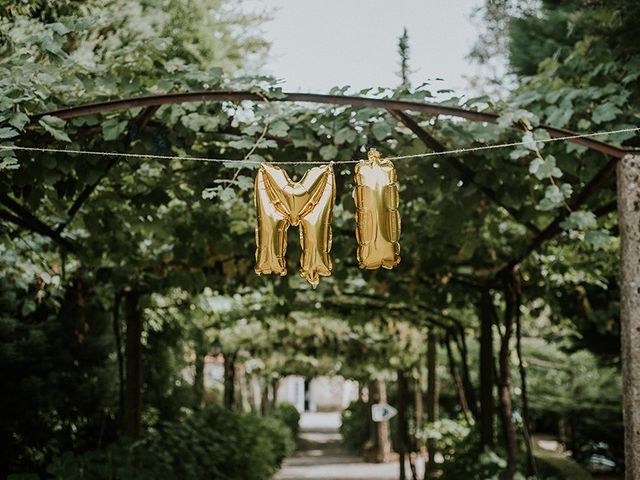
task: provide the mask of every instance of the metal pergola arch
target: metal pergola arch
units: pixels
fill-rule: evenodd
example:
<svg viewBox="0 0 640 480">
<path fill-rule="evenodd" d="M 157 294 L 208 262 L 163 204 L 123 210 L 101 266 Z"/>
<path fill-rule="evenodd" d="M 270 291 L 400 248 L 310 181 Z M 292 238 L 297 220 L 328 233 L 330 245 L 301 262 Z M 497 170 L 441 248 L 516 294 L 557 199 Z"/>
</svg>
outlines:
<svg viewBox="0 0 640 480">
<path fill-rule="evenodd" d="M 382 98 L 305 93 L 281 93 L 269 99 L 265 94 L 248 91 L 198 91 L 194 92 L 170 93 L 120 99 L 68 107 L 39 114 L 32 117 L 33 121 L 49 114 L 65 120 L 96 114 L 139 108 L 143 109 L 138 118 L 140 125 L 145 125 L 155 113 L 160 106 L 187 103 L 224 102 L 238 102 L 242 101 L 307 103 L 384 109 L 410 130 L 431 150 L 444 152 L 445 146 L 424 129 L 405 112 L 413 112 L 456 117 L 476 122 L 497 123 L 499 115 L 495 113 L 477 111 L 461 108 L 422 102 Z M 504 273 L 517 265 L 546 241 L 552 238 L 561 231 L 560 224 L 568 214 L 564 210 L 546 227 L 541 230 L 531 222 L 520 219 L 518 211 L 507 205 L 498 198 L 493 190 L 474 181 L 472 171 L 455 157 L 447 156 L 446 160 L 461 174 L 462 179 L 475 185 L 490 200 L 507 211 L 514 220 L 523 225 L 536 236 L 528 248 L 500 269 L 499 273 Z M 616 163 L 626 155 L 640 151 L 630 148 L 620 147 L 589 137 L 579 137 L 564 140 L 606 155 L 608 160 L 587 184 L 567 202 L 572 210 L 581 206 L 598 190 L 615 169 Z M 58 225 L 54 232 L 57 241 L 64 228 L 92 193 L 99 181 L 80 194 L 68 212 L 68 220 Z M 546 125 L 536 127 L 545 130 L 554 138 L 579 136 L 578 132 Z M 601 207 L 600 213 L 609 213 L 616 205 Z M 523 125 L 513 124 L 513 129 L 524 130 Z M 107 172 L 117 161 L 111 160 L 107 168 Z"/>
<path fill-rule="evenodd" d="M 572 138 L 565 141 L 605 154 L 609 158 L 607 162 L 584 188 L 569 200 L 569 205 L 573 209 L 583 204 L 603 183 L 606 178 L 617 168 L 617 207 L 619 216 L 621 247 L 621 323 L 625 437 L 625 448 L 627 459 L 627 478 L 640 477 L 640 411 L 637 407 L 640 403 L 640 359 L 640 150 L 616 146 L 590 138 Z M 442 151 L 445 147 L 404 112 L 409 111 L 434 115 L 446 115 L 478 122 L 497 123 L 497 114 L 427 103 L 391 99 L 299 93 L 283 93 L 274 98 L 250 91 L 201 91 L 157 95 L 115 100 L 69 107 L 32 116 L 32 121 L 50 115 L 65 119 L 134 108 L 144 108 L 138 119 L 140 125 L 146 124 L 160 105 L 201 102 L 241 101 L 266 102 L 264 101 L 295 102 L 378 108 L 386 110 L 410 130 L 429 148 Z M 47 226 L 7 194 L 0 192 L 0 203 L 13 212 L 0 210 L 0 218 L 49 237 L 71 251 L 72 244 L 60 234 L 68 222 L 54 229 Z M 527 249 L 499 270 L 498 274 L 509 272 L 531 253 L 560 231 L 560 224 L 567 214 L 563 211 L 543 231 L 521 222 L 537 235 Z M 74 215 L 115 162 L 111 161 L 101 180 L 81 193 L 69 210 L 70 218 Z M 573 136 L 578 133 L 556 127 L 543 125 L 537 128 L 546 130 L 553 138 Z M 467 167 L 454 158 L 451 163 L 464 177 L 471 174 Z M 492 197 L 496 203 L 504 208 L 517 220 L 516 213 Z M 491 189 L 482 192 L 491 198 Z M 523 127 L 513 124 L 517 130 Z"/>
<path fill-rule="evenodd" d="M 46 115 L 56 116 L 62 119 L 70 119 L 100 113 L 136 108 L 156 107 L 164 105 L 187 103 L 220 102 L 225 101 L 237 102 L 244 101 L 263 102 L 267 101 L 342 105 L 346 106 L 379 108 L 391 111 L 410 111 L 435 115 L 447 115 L 478 122 L 496 123 L 499 117 L 496 113 L 481 112 L 455 107 L 411 101 L 379 98 L 303 93 L 284 93 L 273 98 L 269 98 L 264 95 L 248 91 L 199 91 L 180 93 L 162 94 L 115 100 L 69 107 L 43 113 L 32 117 L 36 119 Z M 611 157 L 620 158 L 634 149 L 619 147 L 591 138 L 575 138 L 568 141 L 605 154 Z M 545 130 L 554 138 L 579 135 L 575 132 L 551 126 L 543 125 L 538 128 Z M 513 128 L 520 128 L 516 124 Z"/>
</svg>

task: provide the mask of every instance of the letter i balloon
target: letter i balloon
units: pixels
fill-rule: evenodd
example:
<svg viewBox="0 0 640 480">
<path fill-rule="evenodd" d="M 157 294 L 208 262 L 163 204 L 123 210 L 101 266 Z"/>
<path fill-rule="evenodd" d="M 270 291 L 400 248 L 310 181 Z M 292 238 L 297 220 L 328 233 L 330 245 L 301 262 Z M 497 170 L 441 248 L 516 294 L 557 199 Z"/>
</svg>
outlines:
<svg viewBox="0 0 640 480">
<path fill-rule="evenodd" d="M 381 159 L 378 151 L 372 150 L 368 152 L 368 160 L 362 160 L 355 166 L 355 183 L 354 198 L 356 210 L 356 238 L 358 243 L 357 256 L 360 267 L 364 269 L 376 269 L 382 267 L 389 270 L 400 263 L 400 248 L 399 241 L 401 228 L 399 210 L 399 194 L 396 171 L 392 161 Z"/>
</svg>

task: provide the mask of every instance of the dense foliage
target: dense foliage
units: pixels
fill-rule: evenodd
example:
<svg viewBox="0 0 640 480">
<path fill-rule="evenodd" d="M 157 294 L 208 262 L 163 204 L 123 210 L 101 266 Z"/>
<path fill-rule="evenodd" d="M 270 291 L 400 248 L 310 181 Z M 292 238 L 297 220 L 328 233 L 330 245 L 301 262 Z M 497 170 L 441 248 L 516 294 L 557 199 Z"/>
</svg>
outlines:
<svg viewBox="0 0 640 480">
<path fill-rule="evenodd" d="M 282 422 L 291 431 L 293 439 L 297 438 L 299 431 L 300 414 L 295 406 L 286 402 L 284 402 L 279 404 L 272 410 L 271 415 Z"/>
<path fill-rule="evenodd" d="M 176 421 L 162 423 L 141 441 L 133 443 L 114 443 L 103 449 L 90 452 L 77 456 L 67 452 L 54 460 L 47 470 L 55 479 L 122 479 L 137 478 L 141 479 L 172 478 L 189 480 L 220 479 L 231 479 L 263 480 L 269 478 L 279 466 L 284 458 L 292 453 L 294 444 L 291 431 L 279 420 L 274 417 L 259 417 L 252 415 L 240 415 L 221 408 L 209 408 L 186 416 Z"/>
<path fill-rule="evenodd" d="M 337 195 L 333 222 L 335 273 L 312 292 L 299 277 L 261 278 L 252 273 L 255 214 L 252 206 L 253 164 L 149 158 L 121 158 L 0 150 L 0 367 L 2 390 L 13 392 L 0 400 L 0 475 L 24 471 L 70 478 L 127 478 L 135 473 L 160 477 L 159 469 L 178 478 L 202 478 L 214 471 L 223 478 L 267 478 L 292 447 L 283 423 L 295 431 L 298 417 L 291 407 L 276 407 L 271 417 L 231 413 L 209 405 L 223 402 L 228 410 L 257 410 L 274 397 L 278 379 L 289 374 L 340 374 L 366 384 L 375 380 L 393 383 L 404 374 L 420 395 L 428 342 L 437 332 L 439 353 L 429 358 L 440 378 L 440 424 L 416 418 L 411 433 L 444 453 L 444 478 L 492 477 L 504 470 L 527 472 L 523 417 L 531 422 L 532 431 L 554 435 L 587 463 L 591 446 L 604 441 L 619 470 L 622 466 L 619 367 L 618 245 L 614 177 L 605 175 L 591 195 L 577 203 L 577 194 L 599 175 L 608 158 L 570 143 L 557 143 L 396 163 L 401 187 L 402 263 L 395 271 L 359 271 L 355 261 L 352 166 L 336 163 Z M 506 55 L 516 87 L 499 99 L 452 97 L 442 103 L 502 114 L 496 126 L 414 115 L 412 131 L 393 114 L 379 109 L 288 104 L 274 79 L 252 75 L 267 46 L 252 33 L 263 17 L 244 14 L 229 2 L 204 0 L 148 2 L 41 2 L 36 0 L 3 7 L 0 31 L 0 138 L 1 144 L 264 161 L 353 160 L 374 144 L 384 155 L 410 155 L 436 148 L 460 147 L 521 140 L 514 123 L 525 129 L 524 139 L 547 139 L 542 123 L 583 131 L 625 128 L 637 123 L 639 52 L 631 24 L 636 2 L 541 2 L 541 6 L 524 8 L 519 2 L 487 2 L 488 37 L 501 31 L 500 42 L 485 41 L 477 56 Z M 93 114 L 65 121 L 54 115 L 36 115 L 74 104 L 152 94 L 199 90 L 247 90 L 257 93 L 263 102 L 189 103 Z M 349 446 L 359 451 L 370 433 L 368 406 L 362 400 L 345 411 L 342 432 Z M 437 83 L 410 90 L 335 88 L 331 93 L 432 102 Z M 204 364 L 224 357 L 225 390 L 218 396 L 204 388 Z M 488 389 L 501 414 L 481 415 L 482 366 L 497 373 Z M 299 255 L 296 231 L 289 231 L 289 271 L 294 273 Z M 476 427 L 488 419 L 495 430 L 486 449 Z M 601 137 L 614 144 L 639 145 L 632 133 Z M 262 388 L 262 400 L 240 396 L 251 383 Z M 495 347 L 486 365 L 481 357 L 482 344 Z M 480 325 L 489 317 L 489 341 L 483 341 Z M 415 398 L 406 407 L 409 416 L 419 414 Z M 290 173 L 300 176 L 308 166 L 290 166 Z M 389 394 L 395 404 L 402 393 L 396 385 Z M 558 226 L 542 241 L 541 231 Z M 424 129 L 429 141 L 413 136 Z"/>
<path fill-rule="evenodd" d="M 346 447 L 356 453 L 362 453 L 367 441 L 370 439 L 371 435 L 369 424 L 370 408 L 366 402 L 358 401 L 352 403 L 341 413 L 341 421 L 340 432 L 343 438 Z"/>
</svg>

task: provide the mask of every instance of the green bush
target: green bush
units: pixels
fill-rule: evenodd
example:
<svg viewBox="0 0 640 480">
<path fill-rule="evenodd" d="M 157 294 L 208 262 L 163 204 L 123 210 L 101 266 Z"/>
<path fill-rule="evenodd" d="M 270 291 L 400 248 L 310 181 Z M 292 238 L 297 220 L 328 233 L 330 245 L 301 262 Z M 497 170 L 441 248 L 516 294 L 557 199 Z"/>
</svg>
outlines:
<svg viewBox="0 0 640 480">
<path fill-rule="evenodd" d="M 271 477 L 283 460 L 293 449 L 293 440 L 287 427 L 276 418 L 263 418 L 253 415 L 239 414 L 220 408 L 210 408 L 187 415 L 179 421 L 163 423 L 157 430 L 149 432 L 144 439 L 134 443 L 116 443 L 105 449 L 76 456 L 69 453 L 55 459 L 47 471 L 55 478 L 69 480 L 113 480 L 173 478 L 184 480 L 214 479 L 219 480 L 263 480 Z"/>
<path fill-rule="evenodd" d="M 296 445 L 295 438 L 292 434 L 291 429 L 283 422 L 279 419 L 274 417 L 267 417 L 261 419 L 262 428 L 265 430 L 262 436 L 269 440 L 269 450 L 273 452 L 275 463 L 279 466 L 284 459 L 293 453 Z"/>
<path fill-rule="evenodd" d="M 297 438 L 299 431 L 299 427 L 300 415 L 296 407 L 290 403 L 284 402 L 277 405 L 273 410 L 271 415 L 278 419 L 288 427 L 291 432 L 294 439 Z"/>
<path fill-rule="evenodd" d="M 368 404 L 361 401 L 354 401 L 342 412 L 342 421 L 340 431 L 344 439 L 344 443 L 349 450 L 358 453 L 362 452 L 370 434 L 369 427 L 371 422 Z"/>
<path fill-rule="evenodd" d="M 427 423 L 417 432 L 420 442 L 426 442 L 429 438 L 433 441 L 435 448 L 444 456 L 444 462 L 441 466 L 443 478 L 454 480 L 481 479 L 486 480 L 496 480 L 500 478 L 506 462 L 499 453 L 481 447 L 477 429 L 468 426 L 462 418 L 455 420 L 446 418 L 432 423 Z M 518 473 L 517 478 L 522 478 Z"/>
</svg>

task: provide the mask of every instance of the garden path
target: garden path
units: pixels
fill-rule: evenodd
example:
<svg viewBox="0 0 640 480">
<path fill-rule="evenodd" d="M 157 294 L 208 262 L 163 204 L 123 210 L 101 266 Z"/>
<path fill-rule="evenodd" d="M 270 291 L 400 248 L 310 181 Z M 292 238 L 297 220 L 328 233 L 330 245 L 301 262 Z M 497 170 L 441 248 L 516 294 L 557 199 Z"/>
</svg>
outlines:
<svg viewBox="0 0 640 480">
<path fill-rule="evenodd" d="M 303 413 L 301 419 L 301 432 L 299 438 L 299 448 L 294 456 L 286 460 L 280 472 L 275 476 L 274 480 L 394 480 L 398 478 L 399 467 L 397 462 L 385 464 L 366 463 L 359 457 L 354 455 L 347 451 L 342 442 L 342 438 L 339 432 L 340 420 L 340 413 Z"/>
</svg>

